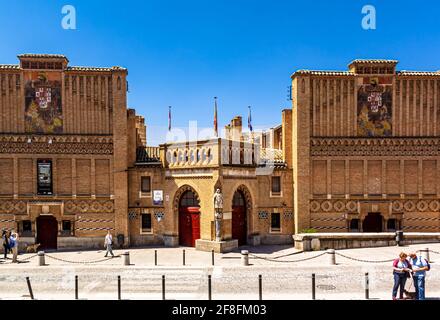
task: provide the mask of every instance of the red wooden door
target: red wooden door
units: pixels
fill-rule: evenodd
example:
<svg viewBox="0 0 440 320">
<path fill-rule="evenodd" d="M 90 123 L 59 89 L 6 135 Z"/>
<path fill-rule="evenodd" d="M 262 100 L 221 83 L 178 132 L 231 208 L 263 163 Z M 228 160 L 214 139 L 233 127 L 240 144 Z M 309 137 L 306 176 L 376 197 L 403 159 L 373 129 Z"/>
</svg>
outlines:
<svg viewBox="0 0 440 320">
<path fill-rule="evenodd" d="M 239 246 L 244 245 L 247 243 L 247 234 L 246 211 L 246 207 L 244 206 L 233 206 L 232 209 L 232 238 L 238 240 L 238 244 Z"/>
<path fill-rule="evenodd" d="M 57 249 L 58 224 L 56 219 L 52 216 L 41 216 L 37 218 L 37 241 L 40 245 L 39 249 L 45 250 L 50 249 Z"/>
<path fill-rule="evenodd" d="M 199 207 L 181 207 L 179 211 L 179 241 L 180 245 L 194 247 L 195 245 L 195 240 L 200 239 L 200 216 Z"/>
</svg>

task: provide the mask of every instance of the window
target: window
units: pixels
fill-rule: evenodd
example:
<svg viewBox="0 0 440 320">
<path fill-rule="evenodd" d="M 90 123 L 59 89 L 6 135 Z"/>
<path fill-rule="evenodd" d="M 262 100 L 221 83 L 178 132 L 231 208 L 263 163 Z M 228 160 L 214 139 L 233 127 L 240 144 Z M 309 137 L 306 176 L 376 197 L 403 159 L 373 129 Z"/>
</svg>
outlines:
<svg viewBox="0 0 440 320">
<path fill-rule="evenodd" d="M 147 193 L 151 192 L 151 177 L 141 177 L 141 191 Z"/>
<path fill-rule="evenodd" d="M 38 160 L 37 163 L 37 191 L 39 195 L 52 195 L 52 161 L 50 160 Z"/>
<path fill-rule="evenodd" d="M 61 234 L 63 236 L 71 236 L 72 234 L 71 229 L 72 231 L 72 228 L 71 221 L 67 220 L 63 220 L 61 226 L 62 227 Z"/>
<path fill-rule="evenodd" d="M 272 194 L 274 194 L 279 195 L 281 192 L 281 177 L 279 176 L 274 176 L 273 178 L 272 176 L 272 181 L 271 186 Z"/>
<path fill-rule="evenodd" d="M 396 231 L 396 227 L 397 223 L 396 224 L 396 219 L 389 219 L 387 222 L 387 230 L 390 231 Z"/>
<path fill-rule="evenodd" d="M 272 213 L 271 216 L 271 232 L 280 232 L 281 230 L 281 224 L 280 217 L 280 213 Z"/>
<path fill-rule="evenodd" d="M 149 213 L 145 214 L 142 214 L 141 217 L 141 232 L 144 233 L 148 233 L 152 232 L 152 223 L 151 214 Z"/>
<path fill-rule="evenodd" d="M 67 220 L 63 220 L 62 223 L 62 231 L 68 231 L 70 234 L 71 228 L 71 221 Z"/>
<path fill-rule="evenodd" d="M 32 232 L 32 224 L 30 220 L 25 220 L 23 221 L 22 222 L 22 231 L 23 235 L 27 234 L 31 234 Z"/>
<path fill-rule="evenodd" d="M 354 219 L 350 220 L 350 231 L 354 232 L 359 231 L 359 219 Z"/>
<path fill-rule="evenodd" d="M 199 202 L 196 195 L 191 191 L 186 191 L 182 196 L 180 200 L 180 206 L 183 207 L 199 207 Z"/>
</svg>

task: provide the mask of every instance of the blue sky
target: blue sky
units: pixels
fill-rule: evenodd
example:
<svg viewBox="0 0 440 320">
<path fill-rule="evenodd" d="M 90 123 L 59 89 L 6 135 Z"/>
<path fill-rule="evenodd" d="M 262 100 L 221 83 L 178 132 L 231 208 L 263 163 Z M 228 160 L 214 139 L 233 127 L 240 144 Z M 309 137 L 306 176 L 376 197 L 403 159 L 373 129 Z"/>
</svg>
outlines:
<svg viewBox="0 0 440 320">
<path fill-rule="evenodd" d="M 128 98 L 129 106 L 145 117 L 149 126 L 147 137 L 152 145 L 164 141 L 168 118 L 168 105 L 173 106 L 173 126 L 187 127 L 190 120 L 198 121 L 198 127 L 211 127 L 213 120 L 213 96 L 219 96 L 219 127 L 225 126 L 234 115 L 242 115 L 246 125 L 247 106 L 251 104 L 254 128 L 271 127 L 281 122 L 281 109 L 292 107 L 286 97 L 291 73 L 298 69 L 346 69 L 349 62 L 356 58 L 387 58 L 399 60 L 398 70 L 440 70 L 440 29 L 438 25 L 439 1 L 365 1 L 352 0 L 316 1 L 272 0 L 185 0 L 104 1 L 60 0 L 32 1 L 19 0 L 11 1 L 0 0 L 0 63 L 17 63 L 16 55 L 20 53 L 64 53 L 73 65 L 104 66 L 120 65 L 128 68 L 130 91 Z M 361 27 L 362 7 L 368 4 L 374 5 L 377 11 L 377 29 L 366 31 Z M 77 13 L 77 30 L 64 30 L 61 26 L 62 15 L 61 8 L 67 4 L 75 6 Z"/>
</svg>

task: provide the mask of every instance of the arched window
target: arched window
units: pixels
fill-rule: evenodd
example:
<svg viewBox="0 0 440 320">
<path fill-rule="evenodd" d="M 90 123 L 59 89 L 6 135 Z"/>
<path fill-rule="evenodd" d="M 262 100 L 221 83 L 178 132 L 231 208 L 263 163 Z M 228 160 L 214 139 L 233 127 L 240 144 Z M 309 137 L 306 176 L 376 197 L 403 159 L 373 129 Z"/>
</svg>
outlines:
<svg viewBox="0 0 440 320">
<path fill-rule="evenodd" d="M 245 202 L 243 194 L 241 192 L 238 191 L 234 193 L 232 204 L 234 206 L 245 206 Z"/>
<path fill-rule="evenodd" d="M 190 191 L 187 191 L 181 196 L 180 201 L 180 206 L 183 207 L 199 207 L 199 202 L 195 193 L 189 190 Z"/>
</svg>

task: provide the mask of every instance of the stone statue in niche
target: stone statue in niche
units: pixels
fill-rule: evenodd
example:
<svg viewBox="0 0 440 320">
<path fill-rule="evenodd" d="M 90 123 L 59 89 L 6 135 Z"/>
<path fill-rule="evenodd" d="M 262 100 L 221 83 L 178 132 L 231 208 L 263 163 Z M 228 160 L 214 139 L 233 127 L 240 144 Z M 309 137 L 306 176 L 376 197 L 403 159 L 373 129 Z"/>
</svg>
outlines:
<svg viewBox="0 0 440 320">
<path fill-rule="evenodd" d="M 221 224 L 223 216 L 223 196 L 220 190 L 221 189 L 217 189 L 213 197 L 214 205 L 215 225 L 216 241 L 219 242 L 221 241 Z"/>
</svg>

